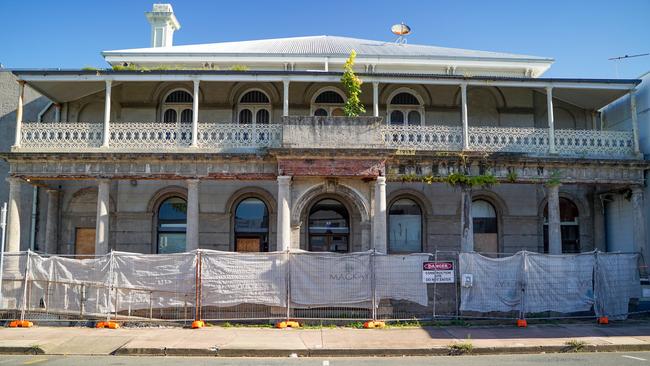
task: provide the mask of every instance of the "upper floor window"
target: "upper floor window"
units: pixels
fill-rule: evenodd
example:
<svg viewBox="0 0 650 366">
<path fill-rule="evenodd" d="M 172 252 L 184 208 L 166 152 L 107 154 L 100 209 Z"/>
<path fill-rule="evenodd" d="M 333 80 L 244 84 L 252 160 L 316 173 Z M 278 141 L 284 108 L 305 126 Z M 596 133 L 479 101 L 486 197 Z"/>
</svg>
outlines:
<svg viewBox="0 0 650 366">
<path fill-rule="evenodd" d="M 184 90 L 174 90 L 165 97 L 162 108 L 163 114 L 163 121 L 167 123 L 173 123 L 177 122 L 186 123 L 191 123 L 193 118 L 193 98 L 191 94 Z"/>
<path fill-rule="evenodd" d="M 316 93 L 315 97 L 312 101 L 311 108 L 311 115 L 325 117 L 329 116 L 344 116 L 343 107 L 345 100 L 343 94 L 339 91 L 333 88 L 329 88 Z"/>
<path fill-rule="evenodd" d="M 409 91 L 399 91 L 390 98 L 388 106 L 388 120 L 390 124 L 397 125 L 419 125 L 423 124 L 424 116 L 424 107 L 417 96 Z"/>
<path fill-rule="evenodd" d="M 259 90 L 250 90 L 242 95 L 238 102 L 237 111 L 238 122 L 241 124 L 267 124 L 270 122 L 271 110 L 271 103 L 269 97 L 263 92 Z"/>
</svg>

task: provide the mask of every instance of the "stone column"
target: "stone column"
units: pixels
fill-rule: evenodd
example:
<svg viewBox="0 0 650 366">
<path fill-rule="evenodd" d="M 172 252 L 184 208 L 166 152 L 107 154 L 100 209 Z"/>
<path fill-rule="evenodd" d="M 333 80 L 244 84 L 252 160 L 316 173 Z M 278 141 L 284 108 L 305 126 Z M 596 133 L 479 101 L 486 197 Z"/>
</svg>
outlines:
<svg viewBox="0 0 650 366">
<path fill-rule="evenodd" d="M 289 116 L 289 80 L 283 80 L 283 116 Z"/>
<path fill-rule="evenodd" d="M 546 87 L 547 97 L 547 108 L 548 124 L 549 132 L 548 130 L 549 146 L 549 154 L 555 154 L 556 152 L 555 142 L 554 129 L 554 121 L 553 104 L 552 87 Z"/>
<path fill-rule="evenodd" d="M 469 127 L 468 122 L 468 115 L 467 92 L 467 84 L 464 83 L 460 85 L 461 89 L 461 118 L 462 122 L 463 144 L 463 150 L 469 150 L 469 135 L 468 131 Z"/>
<path fill-rule="evenodd" d="M 199 248 L 199 179 L 191 179 L 187 181 L 187 235 L 186 250 L 189 251 Z"/>
<path fill-rule="evenodd" d="M 9 184 L 9 197 L 7 217 L 7 226 L 6 249 L 5 247 L 6 252 L 16 252 L 20 251 L 20 235 L 21 231 L 20 212 L 20 200 L 22 183 L 20 179 L 15 177 L 8 177 L 7 180 Z"/>
<path fill-rule="evenodd" d="M 473 223 L 472 212 L 472 195 L 470 187 L 462 187 L 461 190 L 461 252 L 473 252 L 474 250 Z"/>
<path fill-rule="evenodd" d="M 375 192 L 375 201 L 373 217 L 373 246 L 376 251 L 382 253 L 387 253 L 388 250 L 387 245 L 387 224 L 386 205 L 387 207 L 386 198 L 386 178 L 382 176 L 378 176 L 376 181 Z"/>
<path fill-rule="evenodd" d="M 290 212 L 291 176 L 277 176 L 278 186 L 278 204 L 277 227 L 277 251 L 285 251 L 290 248 L 291 238 L 291 228 L 290 223 L 291 217 Z"/>
<path fill-rule="evenodd" d="M 630 93 L 630 111 L 631 115 L 634 144 L 634 152 L 636 155 L 640 155 L 640 151 L 639 130 L 637 110 L 636 95 L 633 89 Z"/>
<path fill-rule="evenodd" d="M 379 117 L 379 101 L 378 88 L 379 84 L 378 82 L 374 82 L 372 83 L 373 87 L 373 116 L 375 117 Z"/>
<path fill-rule="evenodd" d="M 59 122 L 61 122 L 61 107 L 62 107 L 60 103 L 54 103 L 55 112 L 54 121 L 58 123 Z"/>
<path fill-rule="evenodd" d="M 193 82 L 194 86 L 193 95 L 192 126 L 192 130 L 191 147 L 196 148 L 198 145 L 198 130 L 199 108 L 199 80 L 194 80 Z"/>
<path fill-rule="evenodd" d="M 642 254 L 643 258 L 647 258 L 648 252 L 648 246 L 646 234 L 646 214 L 644 208 L 644 193 L 642 187 L 634 187 L 632 190 L 633 218 L 633 232 L 634 250 Z"/>
<path fill-rule="evenodd" d="M 21 145 L 22 136 L 21 135 L 23 115 L 24 91 L 25 81 L 19 80 L 18 82 L 19 86 L 18 103 L 16 111 L 16 121 L 15 138 L 14 147 L 19 148 Z"/>
<path fill-rule="evenodd" d="M 112 87 L 111 89 L 112 81 L 107 79 L 105 82 L 105 100 L 104 119 L 103 140 L 102 147 L 108 147 L 110 139 L 110 124 L 111 102 L 111 93 Z"/>
<path fill-rule="evenodd" d="M 96 222 L 96 235 L 95 254 L 102 255 L 109 252 L 109 235 L 110 233 L 109 224 L 110 191 L 110 179 L 100 179 L 98 182 L 97 215 Z"/>
<path fill-rule="evenodd" d="M 560 184 L 553 184 L 546 187 L 547 191 L 548 223 L 548 254 L 562 254 L 561 226 L 560 217 L 559 192 Z"/>
<path fill-rule="evenodd" d="M 49 254 L 56 254 L 58 246 L 58 230 L 59 196 L 59 191 L 55 189 L 47 189 L 47 198 L 48 196 L 47 205 L 46 230 L 46 241 L 44 251 Z"/>
</svg>

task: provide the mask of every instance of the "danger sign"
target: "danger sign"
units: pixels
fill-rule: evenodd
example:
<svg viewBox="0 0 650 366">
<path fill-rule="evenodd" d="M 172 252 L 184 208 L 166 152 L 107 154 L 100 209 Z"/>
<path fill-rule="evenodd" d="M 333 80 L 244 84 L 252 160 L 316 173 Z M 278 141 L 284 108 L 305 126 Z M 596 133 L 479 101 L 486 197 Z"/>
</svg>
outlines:
<svg viewBox="0 0 650 366">
<path fill-rule="evenodd" d="M 424 262 L 423 267 L 422 278 L 424 283 L 455 283 L 454 263 L 450 261 L 446 261 L 444 262 Z"/>
</svg>

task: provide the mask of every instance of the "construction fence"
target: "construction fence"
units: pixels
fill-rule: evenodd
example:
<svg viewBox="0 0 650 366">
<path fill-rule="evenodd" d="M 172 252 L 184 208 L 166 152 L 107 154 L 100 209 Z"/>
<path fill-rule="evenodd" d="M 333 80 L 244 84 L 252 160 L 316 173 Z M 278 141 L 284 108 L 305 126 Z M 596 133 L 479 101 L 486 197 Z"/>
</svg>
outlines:
<svg viewBox="0 0 650 366">
<path fill-rule="evenodd" d="M 33 252 L 5 253 L 1 280 L 0 319 L 19 318 L 39 322 L 86 320 L 107 320 L 129 322 L 168 322 L 187 323 L 197 319 L 208 321 L 251 321 L 293 319 L 314 320 L 422 320 L 464 318 L 508 319 L 586 317 L 626 318 L 641 295 L 639 254 L 593 252 L 567 255 L 549 255 L 527 252 L 496 258 L 474 253 L 445 252 L 392 255 L 369 252 L 342 254 L 298 251 L 259 253 L 242 253 L 196 250 L 188 253 L 150 255 L 118 252 L 92 258 L 41 255 Z"/>
</svg>

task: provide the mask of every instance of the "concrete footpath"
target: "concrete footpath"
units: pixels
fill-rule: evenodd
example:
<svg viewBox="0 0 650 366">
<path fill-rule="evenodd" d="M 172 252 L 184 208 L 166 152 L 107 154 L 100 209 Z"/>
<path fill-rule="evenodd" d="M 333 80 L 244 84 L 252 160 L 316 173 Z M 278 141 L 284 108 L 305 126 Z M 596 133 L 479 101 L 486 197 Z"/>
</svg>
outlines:
<svg viewBox="0 0 650 366">
<path fill-rule="evenodd" d="M 0 328 L 0 354 L 104 355 L 138 355 L 287 357 L 293 354 L 300 356 L 377 356 L 473 354 L 493 354 L 588 351 L 650 351 L 650 321 L 627 321 L 607 325 L 585 324 L 541 325 L 531 325 L 527 328 L 517 328 L 513 326 L 460 326 L 438 327 L 370 329 L 334 328 L 312 329 L 281 329 L 242 327 L 208 327 L 196 330 L 177 328 L 122 328 L 117 330 L 70 327 Z"/>
</svg>

